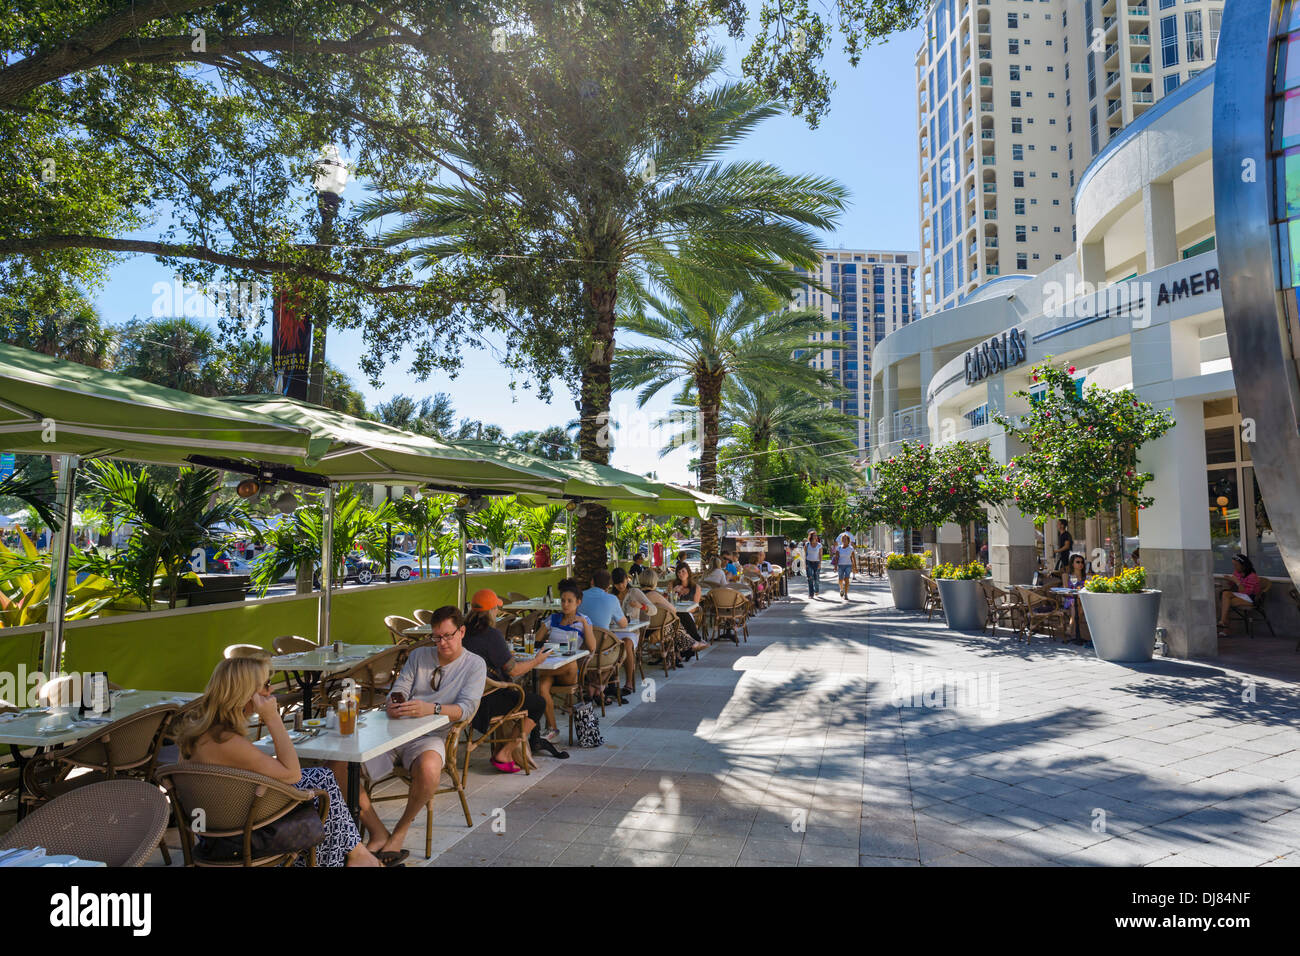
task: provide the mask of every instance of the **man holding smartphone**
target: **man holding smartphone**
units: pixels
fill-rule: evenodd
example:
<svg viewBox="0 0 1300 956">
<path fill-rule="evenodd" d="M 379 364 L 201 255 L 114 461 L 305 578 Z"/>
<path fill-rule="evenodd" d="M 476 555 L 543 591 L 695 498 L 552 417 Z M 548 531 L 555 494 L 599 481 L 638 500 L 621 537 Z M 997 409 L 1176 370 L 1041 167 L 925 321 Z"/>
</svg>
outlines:
<svg viewBox="0 0 1300 956">
<path fill-rule="evenodd" d="M 397 758 L 410 773 L 411 781 L 405 809 L 391 834 L 386 831 L 363 789 L 360 814 L 370 838 L 367 844 L 381 861 L 400 855 L 411 824 L 436 792 L 446 759 L 446 738 L 453 724 L 475 714 L 485 687 L 486 665 L 483 658 L 464 650 L 465 620 L 458 608 L 448 605 L 438 609 L 432 614 L 430 642 L 414 648 L 394 683 L 387 702 L 388 718 L 397 719 L 437 715 L 447 716 L 449 723 L 392 751 L 364 763 L 365 770 L 373 781 L 389 774 Z"/>
</svg>

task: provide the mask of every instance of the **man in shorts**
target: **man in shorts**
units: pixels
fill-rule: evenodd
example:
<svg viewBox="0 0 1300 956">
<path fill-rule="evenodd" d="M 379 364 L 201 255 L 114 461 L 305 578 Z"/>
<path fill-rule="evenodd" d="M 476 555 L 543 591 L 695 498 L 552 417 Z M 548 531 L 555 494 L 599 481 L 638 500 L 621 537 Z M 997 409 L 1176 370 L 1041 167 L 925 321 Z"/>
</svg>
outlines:
<svg viewBox="0 0 1300 956">
<path fill-rule="evenodd" d="M 446 759 L 446 738 L 453 724 L 472 715 L 477 709 L 485 687 L 486 665 L 483 658 L 464 649 L 465 620 L 458 608 L 448 605 L 437 609 L 432 616 L 430 644 L 414 648 L 394 683 L 387 704 L 387 716 L 394 719 L 439 715 L 447 717 L 449 723 L 363 764 L 371 780 L 378 780 L 389 773 L 398 759 L 410 773 L 411 783 L 404 812 L 376 855 L 400 853 L 412 822 L 432 798 L 437 789 Z M 371 834 L 370 847 L 385 831 L 363 791 L 361 819 Z"/>
</svg>

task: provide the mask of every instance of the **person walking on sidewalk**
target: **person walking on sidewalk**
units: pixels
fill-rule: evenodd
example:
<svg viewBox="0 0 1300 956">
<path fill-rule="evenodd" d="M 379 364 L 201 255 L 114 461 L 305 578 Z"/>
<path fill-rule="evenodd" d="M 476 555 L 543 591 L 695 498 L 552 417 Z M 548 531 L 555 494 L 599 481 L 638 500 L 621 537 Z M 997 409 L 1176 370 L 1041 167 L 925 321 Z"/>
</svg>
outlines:
<svg viewBox="0 0 1300 956">
<path fill-rule="evenodd" d="M 817 532 L 812 531 L 803 547 L 808 584 L 808 592 L 810 597 L 819 593 L 820 589 L 819 577 L 823 546 L 820 542 Z"/>
<path fill-rule="evenodd" d="M 847 602 L 851 576 L 856 569 L 856 561 L 855 552 L 848 532 L 842 532 L 833 550 L 838 576 L 839 589 L 843 600 Z"/>
</svg>

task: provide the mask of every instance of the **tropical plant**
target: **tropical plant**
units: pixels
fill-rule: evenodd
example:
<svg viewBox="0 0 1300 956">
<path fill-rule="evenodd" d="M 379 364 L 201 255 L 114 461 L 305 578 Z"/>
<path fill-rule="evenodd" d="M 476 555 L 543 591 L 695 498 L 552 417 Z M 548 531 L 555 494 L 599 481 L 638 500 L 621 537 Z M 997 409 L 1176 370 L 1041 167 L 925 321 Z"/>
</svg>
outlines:
<svg viewBox="0 0 1300 956">
<path fill-rule="evenodd" d="M 522 533 L 528 540 L 535 553 L 544 543 L 554 551 L 561 542 L 562 534 L 557 534 L 557 527 L 560 519 L 566 512 L 565 506 L 556 504 L 523 510 L 520 528 Z"/>
<path fill-rule="evenodd" d="M 519 537 L 522 521 L 521 508 L 517 503 L 515 496 L 503 496 L 489 499 L 488 503 L 480 511 L 468 515 L 466 521 L 468 530 L 492 547 L 494 554 L 494 560 L 499 566 L 501 557 L 508 551 Z"/>
<path fill-rule="evenodd" d="M 617 352 L 611 374 L 615 389 L 638 389 L 637 402 L 643 406 L 664 387 L 682 383 L 698 404 L 700 432 L 693 443 L 700 448 L 699 469 L 701 490 L 712 494 L 717 491 L 717 462 L 723 389 L 729 377 L 740 374 L 765 377 L 769 381 L 813 392 L 829 388 L 828 373 L 811 368 L 807 361 L 792 357 L 799 347 L 808 345 L 809 336 L 831 328 L 819 310 L 784 308 L 789 302 L 762 288 L 751 287 L 743 294 L 719 295 L 676 266 L 666 284 L 666 299 L 647 293 L 644 300 L 655 315 L 642 312 L 625 318 L 624 327 L 650 340 L 650 344 L 627 346 Z M 702 553 L 708 556 L 716 555 L 718 545 L 714 529 L 706 521 L 702 535 Z"/>
<path fill-rule="evenodd" d="M 997 519 L 995 508 L 1005 501 L 1006 496 L 1001 467 L 993 458 L 987 444 L 955 441 L 937 447 L 932 458 L 935 512 L 935 524 L 954 522 L 960 526 L 962 541 L 962 554 L 968 560 L 972 558 L 970 523 L 987 518 L 991 521 Z"/>
<path fill-rule="evenodd" d="M 97 310 L 85 296 L 74 290 L 65 290 L 64 299 L 58 306 L 37 312 L 29 308 L 14 309 L 0 316 L 0 341 L 95 368 L 104 368 L 112 359 L 115 336 L 112 329 L 103 325 Z"/>
<path fill-rule="evenodd" d="M 262 595 L 293 568 L 320 567 L 324 537 L 323 500 L 325 495 L 321 493 L 298 494 L 299 505 L 289 518 L 256 535 L 257 541 L 267 547 L 252 563 L 251 580 Z M 374 507 L 367 505 L 361 488 L 352 483 L 341 487 L 335 492 L 331 541 L 334 586 L 341 585 L 347 556 L 352 550 L 359 550 L 369 557 L 383 560 L 387 524 L 400 522 L 393 502 L 385 501 Z M 301 592 L 309 589 L 300 573 L 298 587 Z"/>
<path fill-rule="evenodd" d="M 808 521 L 823 539 L 829 541 L 833 536 L 846 528 L 851 523 L 851 516 L 846 489 L 842 485 L 833 482 L 805 484 L 805 514 Z"/>
<path fill-rule="evenodd" d="M 648 540 L 652 524 L 641 515 L 633 513 L 616 513 L 614 519 L 615 525 L 612 537 L 613 557 L 615 561 L 620 561 L 632 556 L 638 552 L 641 543 Z"/>
<path fill-rule="evenodd" d="M 902 527 L 905 553 L 912 553 L 912 531 L 942 522 L 943 512 L 938 500 L 935 481 L 936 474 L 933 449 L 925 444 L 903 441 L 893 456 L 874 465 L 871 490 L 859 506 L 862 519 L 866 524 L 880 524 Z"/>
<path fill-rule="evenodd" d="M 39 521 L 55 531 L 63 524 L 53 507 L 53 503 L 49 496 L 52 490 L 48 477 L 33 477 L 25 466 L 0 480 L 0 499 L 9 497 L 20 501 L 34 512 Z M 35 522 L 30 525 L 35 528 Z"/>
<path fill-rule="evenodd" d="M 0 544 L 0 629 L 48 622 L 52 555 L 39 553 L 30 538 L 19 529 L 20 552 Z M 76 620 L 90 617 L 120 597 L 119 589 L 113 581 L 101 575 L 84 571 L 79 551 L 69 555 L 69 574 L 66 586 L 65 620 Z"/>
<path fill-rule="evenodd" d="M 412 398 L 400 393 L 386 402 L 376 405 L 373 411 L 373 417 L 382 422 L 418 434 L 439 438 L 449 436 L 453 430 L 455 413 L 451 397 L 448 393 L 440 392 L 432 396 L 424 396 L 418 403 Z"/>
<path fill-rule="evenodd" d="M 223 532 L 218 528 L 246 525 L 248 516 L 238 504 L 217 501 L 221 481 L 219 473 L 210 469 L 180 468 L 174 481 L 161 480 L 143 468 L 94 459 L 86 464 L 86 495 L 89 501 L 109 518 L 134 525 L 125 550 L 105 566 L 95 565 L 95 569 L 114 578 L 147 609 L 152 607 L 159 584 L 164 588 L 170 607 L 175 608 L 181 578 L 197 580 L 189 563 L 193 549 L 219 540 Z"/>
<path fill-rule="evenodd" d="M 932 555 L 931 551 L 927 550 L 920 554 L 910 552 L 905 554 L 891 553 L 886 556 L 886 570 L 919 570 L 926 567 Z"/>
<path fill-rule="evenodd" d="M 1106 389 L 1090 384 L 1081 395 L 1074 378 L 1075 366 L 1052 363 L 1050 356 L 1032 369 L 1032 382 L 1045 386 L 1041 394 L 1023 388 L 1014 394 L 1030 401 L 1028 412 L 1015 418 L 997 413 L 993 419 L 1013 437 L 1023 442 L 1027 450 L 1011 459 L 1003 477 L 1006 490 L 1021 512 L 1040 522 L 1076 511 L 1088 519 L 1103 515 L 1111 540 L 1118 540 L 1118 513 L 1131 506 L 1143 511 L 1155 500 L 1142 492 L 1154 474 L 1139 470 L 1138 457 L 1143 445 L 1164 435 L 1176 423 L 1168 409 L 1157 410 L 1126 389 Z"/>
<path fill-rule="evenodd" d="M 417 542 L 417 559 L 422 579 L 428 576 L 428 555 L 448 518 L 452 516 L 456 499 L 450 495 L 418 496 L 405 496 L 392 504 L 399 521 L 403 528 L 415 537 Z"/>
<path fill-rule="evenodd" d="M 932 578 L 937 579 L 962 580 L 981 580 L 989 576 L 989 568 L 976 560 L 964 565 L 956 565 L 945 562 L 936 566 L 933 571 Z"/>
</svg>

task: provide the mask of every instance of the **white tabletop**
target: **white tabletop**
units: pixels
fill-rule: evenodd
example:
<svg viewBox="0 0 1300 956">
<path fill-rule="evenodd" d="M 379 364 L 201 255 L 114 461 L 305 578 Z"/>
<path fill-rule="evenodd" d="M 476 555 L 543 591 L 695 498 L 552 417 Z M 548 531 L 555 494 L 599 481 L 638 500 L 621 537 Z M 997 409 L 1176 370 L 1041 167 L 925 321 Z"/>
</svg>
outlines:
<svg viewBox="0 0 1300 956">
<path fill-rule="evenodd" d="M 330 760 L 361 763 L 438 729 L 449 722 L 445 715 L 432 715 L 415 718 L 389 718 L 383 709 L 370 711 L 360 716 L 356 732 L 346 737 L 339 734 L 337 729 L 325 730 L 318 735 L 293 744 L 298 757 L 315 760 Z M 256 741 L 256 745 L 269 753 L 274 753 L 274 740 L 267 734 Z M 296 735 L 295 731 L 289 730 L 291 741 Z"/>
<path fill-rule="evenodd" d="M 334 659 L 332 645 L 298 653 L 274 656 L 271 660 L 271 666 L 273 670 L 320 672 L 328 674 L 348 670 L 356 664 L 385 649 L 385 646 L 369 644 L 343 644 L 339 657 Z"/>
<path fill-rule="evenodd" d="M 184 705 L 201 695 L 194 693 L 181 693 L 154 691 L 123 690 L 112 692 L 112 710 L 103 715 L 86 714 L 86 720 L 80 719 L 79 706 L 55 708 L 37 708 L 29 712 L 21 711 L 14 717 L 0 714 L 0 744 L 46 747 L 72 743 L 91 735 L 107 724 L 150 708 L 166 704 Z"/>
<path fill-rule="evenodd" d="M 503 605 L 503 610 L 514 611 L 560 611 L 560 603 L 557 597 L 548 602 L 544 597 L 531 598 L 524 601 L 511 602 Z"/>
<path fill-rule="evenodd" d="M 571 654 L 552 654 L 533 669 L 537 671 L 550 671 L 557 670 L 568 664 L 589 656 L 589 651 L 583 649 Z M 536 655 L 530 655 L 523 653 L 514 654 L 516 661 L 525 661 L 530 660 Z"/>
<path fill-rule="evenodd" d="M 649 626 L 649 621 L 638 620 L 630 622 L 625 626 L 617 627 L 611 626 L 608 630 L 617 636 L 633 637 L 639 632 Z"/>
<path fill-rule="evenodd" d="M 699 606 L 698 602 L 682 601 L 673 601 L 674 610 L 679 613 L 692 613 L 698 610 Z"/>
</svg>

